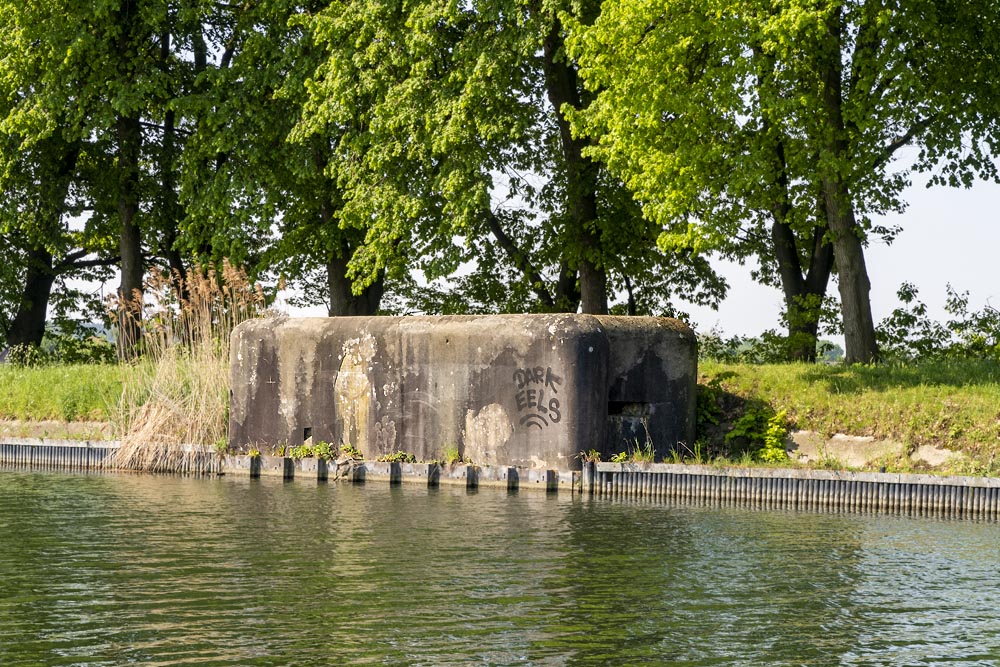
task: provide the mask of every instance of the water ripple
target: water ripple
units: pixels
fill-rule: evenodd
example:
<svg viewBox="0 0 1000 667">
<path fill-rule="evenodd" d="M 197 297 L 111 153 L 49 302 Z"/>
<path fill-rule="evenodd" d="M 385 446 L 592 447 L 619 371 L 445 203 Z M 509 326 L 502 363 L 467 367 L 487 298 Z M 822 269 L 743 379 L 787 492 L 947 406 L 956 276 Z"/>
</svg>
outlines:
<svg viewBox="0 0 1000 667">
<path fill-rule="evenodd" d="M 526 493 L 247 480 L 9 472 L 0 472 L 0 665 L 102 666 L 141 665 L 676 665 L 994 665 L 1000 663 L 1000 543 L 997 524 L 781 511 L 751 511 L 666 504 L 593 501 Z"/>
</svg>

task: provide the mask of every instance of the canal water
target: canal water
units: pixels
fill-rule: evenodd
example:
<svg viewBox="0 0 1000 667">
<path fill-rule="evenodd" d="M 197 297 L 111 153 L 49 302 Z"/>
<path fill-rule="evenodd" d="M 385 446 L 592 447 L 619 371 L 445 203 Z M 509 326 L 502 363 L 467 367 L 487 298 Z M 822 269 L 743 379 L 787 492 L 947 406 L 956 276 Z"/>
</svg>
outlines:
<svg viewBox="0 0 1000 667">
<path fill-rule="evenodd" d="M 527 492 L 312 483 L 241 479 L 5 471 L 0 473 L 0 665 L 159 665 L 1000 665 L 1000 527 L 995 523 L 594 500 Z"/>
</svg>

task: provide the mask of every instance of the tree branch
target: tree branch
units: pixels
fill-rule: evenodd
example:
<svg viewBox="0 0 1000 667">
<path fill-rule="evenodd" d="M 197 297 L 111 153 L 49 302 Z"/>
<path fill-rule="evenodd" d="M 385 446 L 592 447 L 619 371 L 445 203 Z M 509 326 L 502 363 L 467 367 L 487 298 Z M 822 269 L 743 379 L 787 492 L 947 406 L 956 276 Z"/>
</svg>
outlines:
<svg viewBox="0 0 1000 667">
<path fill-rule="evenodd" d="M 508 256 L 516 268 L 521 271 L 530 282 L 532 290 L 546 307 L 552 308 L 555 304 L 553 298 L 546 288 L 544 280 L 541 275 L 524 252 L 503 229 L 497 216 L 492 210 L 487 210 L 484 216 L 491 233 Z"/>
<path fill-rule="evenodd" d="M 872 169 L 877 169 L 885 164 L 897 150 L 906 145 L 917 135 L 927 128 L 935 119 L 937 115 L 932 115 L 918 121 L 903 134 L 899 136 L 886 146 L 872 164 Z"/>
</svg>

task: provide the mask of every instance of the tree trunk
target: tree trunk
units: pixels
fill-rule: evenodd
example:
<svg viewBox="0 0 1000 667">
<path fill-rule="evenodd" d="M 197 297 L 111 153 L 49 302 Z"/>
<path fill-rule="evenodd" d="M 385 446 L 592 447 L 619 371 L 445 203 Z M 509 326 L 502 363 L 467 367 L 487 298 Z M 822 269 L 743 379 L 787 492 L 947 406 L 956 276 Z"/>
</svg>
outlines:
<svg viewBox="0 0 1000 667">
<path fill-rule="evenodd" d="M 555 302 L 550 293 L 541 274 L 533 264 L 527 255 L 504 230 L 498 218 L 490 209 L 485 212 L 485 218 L 490 231 L 497 243 L 517 269 L 521 271 L 525 279 L 529 282 L 531 290 L 535 293 L 542 307 L 548 311 L 555 309 Z"/>
<path fill-rule="evenodd" d="M 838 7 L 828 18 L 828 42 L 820 56 L 822 64 L 823 88 L 822 96 L 827 130 L 824 134 L 826 158 L 820 162 L 826 165 L 822 177 L 822 188 L 828 224 L 832 232 L 837 268 L 846 346 L 845 359 L 846 363 L 872 363 L 878 360 L 878 350 L 870 302 L 870 284 L 865 263 L 862 241 L 864 233 L 857 224 L 848 185 L 842 175 L 850 161 L 849 144 L 844 122 L 842 84 L 843 65 L 841 57 L 842 39 L 842 10 Z"/>
<path fill-rule="evenodd" d="M 25 281 L 15 315 L 5 337 L 7 345 L 27 344 L 40 347 L 44 336 L 48 305 L 56 276 L 75 265 L 57 266 L 51 253 L 44 244 L 59 239 L 63 233 L 62 218 L 66 211 L 66 200 L 75 172 L 81 148 L 80 142 L 67 143 L 57 135 L 47 138 L 43 153 L 53 159 L 53 172 L 39 182 L 38 199 L 34 208 L 36 239 L 26 253 L 26 270 Z"/>
<path fill-rule="evenodd" d="M 788 357 L 789 361 L 815 362 L 819 322 L 819 307 L 825 297 L 834 257 L 833 246 L 824 242 L 826 228 L 817 227 L 814 231 L 806 275 L 802 275 L 801 262 L 793 230 L 786 224 L 775 221 L 772 226 L 772 244 L 779 268 L 787 314 L 789 339 Z"/>
<path fill-rule="evenodd" d="M 827 225 L 817 225 L 814 230 L 803 276 L 803 261 L 795 231 L 787 222 L 793 211 L 785 147 L 787 139 L 776 127 L 772 119 L 772 101 L 777 95 L 774 82 L 776 59 L 759 45 L 754 45 L 753 54 L 757 69 L 757 89 L 760 100 L 764 134 L 770 141 L 776 174 L 772 196 L 771 215 L 773 221 L 771 231 L 772 250 L 777 263 L 784 296 L 788 330 L 787 361 L 816 362 L 820 307 L 825 296 L 833 264 L 833 249 L 824 239 L 827 229 Z"/>
<path fill-rule="evenodd" d="M 187 268 L 180 253 L 176 248 L 178 236 L 177 231 L 178 222 L 183 213 L 179 203 L 174 173 L 176 154 L 176 122 L 174 110 L 167 110 L 164 120 L 163 139 L 160 155 L 160 225 L 163 236 L 161 250 L 168 263 L 171 284 L 179 301 L 183 303 L 189 300 Z"/>
<path fill-rule="evenodd" d="M 845 363 L 872 363 L 878 361 L 878 349 L 870 303 L 870 287 L 859 229 L 844 185 L 836 181 L 824 181 L 824 189 L 830 226 L 833 233 L 846 346 Z"/>
<path fill-rule="evenodd" d="M 384 293 L 385 271 L 380 269 L 375 280 L 356 295 L 353 291 L 353 282 L 348 275 L 348 266 L 352 253 L 351 243 L 341 236 L 335 243 L 335 247 L 331 250 L 326 263 L 328 302 L 328 316 L 372 316 L 377 313 Z M 335 207 L 331 198 L 327 197 L 320 205 L 319 215 L 322 226 L 329 228 L 336 225 L 334 218 Z M 323 154 L 317 152 L 317 158 L 319 165 Z"/>
<path fill-rule="evenodd" d="M 329 295 L 328 315 L 332 317 L 337 316 L 374 316 L 378 311 L 384 291 L 384 272 L 380 271 L 376 280 L 362 291 L 360 295 L 355 295 L 352 290 L 352 281 L 347 277 L 349 254 L 347 249 L 343 247 L 342 254 L 333 256 L 327 264 L 327 280 Z"/>
<path fill-rule="evenodd" d="M 608 310 L 608 288 L 606 271 L 600 262 L 601 244 L 597 223 L 597 164 L 582 154 L 587 142 L 572 136 L 571 128 L 562 111 L 564 104 L 579 109 L 581 105 L 580 89 L 576 71 L 565 55 L 560 20 L 553 18 L 553 25 L 543 44 L 544 67 L 547 96 L 555 111 L 566 170 L 566 207 L 571 226 L 571 238 L 576 246 L 572 251 L 577 254 L 580 299 L 583 313 L 606 314 Z"/>
<path fill-rule="evenodd" d="M 187 277 L 187 268 L 180 253 L 176 248 L 178 236 L 177 231 L 178 222 L 183 215 L 183 210 L 179 202 L 175 174 L 178 149 L 177 148 L 176 113 L 173 109 L 167 109 L 164 115 L 162 141 L 158 156 L 160 181 L 159 212 L 162 256 L 168 260 L 169 278 L 177 298 L 182 304 L 190 300 Z M 166 70 L 169 66 L 171 54 L 171 33 L 167 31 L 161 35 L 160 64 Z M 195 55 L 196 68 L 204 69 L 205 63 L 204 43 L 199 30 L 192 38 Z"/>
<path fill-rule="evenodd" d="M 559 276 L 556 287 L 556 293 L 554 306 L 556 311 L 563 312 L 570 312 L 575 313 L 579 309 L 581 298 L 578 277 L 578 272 L 570 267 L 565 259 L 560 263 Z"/>
<path fill-rule="evenodd" d="M 138 117 L 118 117 L 116 125 L 118 144 L 118 208 L 120 227 L 119 247 L 121 262 L 120 268 L 121 280 L 118 292 L 119 303 L 117 339 L 119 358 L 130 359 L 140 354 L 144 264 L 142 255 L 141 232 L 136 220 L 139 208 L 138 196 L 139 180 L 139 162 L 141 131 Z"/>
<path fill-rule="evenodd" d="M 15 315 L 6 336 L 7 346 L 24 345 L 40 346 L 44 336 L 48 304 L 55 278 L 52 253 L 42 247 L 30 249 L 27 253 L 27 268 L 25 282 Z"/>
</svg>

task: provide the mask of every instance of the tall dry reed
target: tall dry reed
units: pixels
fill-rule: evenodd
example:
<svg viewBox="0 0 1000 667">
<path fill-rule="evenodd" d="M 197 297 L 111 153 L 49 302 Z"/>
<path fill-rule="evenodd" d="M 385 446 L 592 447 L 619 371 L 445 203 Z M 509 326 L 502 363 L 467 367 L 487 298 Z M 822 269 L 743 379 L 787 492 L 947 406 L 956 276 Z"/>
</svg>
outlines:
<svg viewBox="0 0 1000 667">
<path fill-rule="evenodd" d="M 228 426 L 229 344 L 230 334 L 240 322 L 264 314 L 265 302 L 262 290 L 248 280 L 246 274 L 226 263 L 221 272 L 192 273 L 185 279 L 152 271 L 145 282 L 145 299 L 121 306 L 114 303 L 113 316 L 134 318 L 141 312 L 141 341 L 129 341 L 142 351 L 133 361 L 124 363 L 124 388 L 113 421 L 122 444 L 108 465 L 113 468 L 162 472 L 195 471 L 212 461 L 204 445 L 220 447 L 226 443 Z"/>
</svg>

